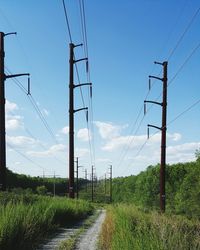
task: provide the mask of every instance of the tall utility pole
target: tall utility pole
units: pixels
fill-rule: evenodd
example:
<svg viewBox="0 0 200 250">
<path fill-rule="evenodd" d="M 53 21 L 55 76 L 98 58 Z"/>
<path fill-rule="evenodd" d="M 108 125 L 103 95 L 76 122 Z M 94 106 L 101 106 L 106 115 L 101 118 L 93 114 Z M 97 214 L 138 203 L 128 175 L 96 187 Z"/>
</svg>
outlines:
<svg viewBox="0 0 200 250">
<path fill-rule="evenodd" d="M 112 165 L 110 165 L 110 203 L 112 203 Z"/>
<path fill-rule="evenodd" d="M 84 85 L 93 85 L 90 83 L 86 83 L 74 85 L 74 64 L 80 61 L 86 60 L 87 62 L 88 58 L 78 59 L 80 60 L 75 60 L 74 53 L 74 48 L 79 47 L 77 46 L 82 46 L 82 44 L 75 45 L 71 42 L 69 45 L 70 52 L 69 65 L 69 198 L 74 198 L 74 192 L 75 194 L 74 185 L 74 113 L 83 110 L 88 110 L 88 108 L 86 107 L 75 110 L 74 109 L 74 88 L 83 86 Z"/>
<path fill-rule="evenodd" d="M 166 196 L 165 195 L 165 177 L 166 157 L 166 134 L 167 126 L 166 128 L 167 112 L 167 70 L 168 62 L 166 61 L 162 62 L 164 63 L 155 62 L 155 64 L 159 64 L 163 66 L 163 78 L 161 78 L 153 76 L 149 76 L 149 78 L 152 78 L 157 79 L 163 82 L 163 98 L 162 103 L 157 102 L 153 101 L 146 101 L 145 99 L 144 103 L 146 104 L 147 102 L 150 103 L 158 104 L 158 105 L 162 106 L 162 127 L 158 127 L 153 125 L 148 124 L 148 136 L 149 134 L 149 127 L 152 127 L 161 130 L 161 156 L 160 175 L 160 209 L 163 214 L 165 211 Z"/>
<path fill-rule="evenodd" d="M 7 78 L 11 78 L 26 75 L 30 76 L 28 75 L 30 74 L 21 74 L 9 75 L 5 75 L 4 70 L 4 59 L 5 55 L 4 46 L 4 37 L 10 35 L 16 34 L 16 32 L 7 33 L 7 34 L 0 32 L 0 191 L 6 191 L 6 146 L 5 127 L 5 81 Z M 29 92 L 28 90 L 28 94 L 30 94 Z M 30 90 L 29 86 L 28 89 Z"/>
</svg>

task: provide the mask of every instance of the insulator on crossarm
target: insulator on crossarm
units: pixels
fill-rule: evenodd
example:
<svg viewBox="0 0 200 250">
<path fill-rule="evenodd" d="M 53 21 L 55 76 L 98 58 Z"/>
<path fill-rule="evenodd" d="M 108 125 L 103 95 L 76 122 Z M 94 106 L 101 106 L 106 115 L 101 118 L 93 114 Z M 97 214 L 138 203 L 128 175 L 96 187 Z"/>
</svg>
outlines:
<svg viewBox="0 0 200 250">
<path fill-rule="evenodd" d="M 92 86 L 90 86 L 90 98 L 92 98 Z"/>
<path fill-rule="evenodd" d="M 151 78 L 149 78 L 149 92 L 151 89 Z"/>
<path fill-rule="evenodd" d="M 28 95 L 32 94 L 30 92 L 30 77 L 28 77 L 28 91 L 27 95 Z"/>
<path fill-rule="evenodd" d="M 147 139 L 149 139 L 149 126 L 147 129 Z"/>
<path fill-rule="evenodd" d="M 86 120 L 88 123 L 88 110 L 86 110 Z"/>
<path fill-rule="evenodd" d="M 144 102 L 144 115 L 146 115 L 146 102 Z"/>
<path fill-rule="evenodd" d="M 86 61 L 86 70 L 87 74 L 89 70 L 89 64 L 87 59 Z"/>
</svg>

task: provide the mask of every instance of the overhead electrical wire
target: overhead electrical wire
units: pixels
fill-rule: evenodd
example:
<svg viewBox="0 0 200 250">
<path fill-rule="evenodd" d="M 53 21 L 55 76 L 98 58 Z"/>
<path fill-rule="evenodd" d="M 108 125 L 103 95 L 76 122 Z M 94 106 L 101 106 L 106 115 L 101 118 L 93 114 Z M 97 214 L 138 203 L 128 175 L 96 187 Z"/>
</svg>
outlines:
<svg viewBox="0 0 200 250">
<path fill-rule="evenodd" d="M 20 88 L 23 93 L 25 93 L 28 99 L 32 105 L 38 116 L 45 127 L 47 131 L 50 135 L 56 144 L 59 144 L 55 135 L 53 131 L 46 120 L 43 114 L 42 113 L 42 112 L 38 106 L 38 105 L 31 93 L 27 93 L 27 91 L 25 87 L 23 86 L 19 80 L 15 78 L 11 78 L 12 81 Z M 10 70 L 6 67 L 6 71 L 10 74 L 12 74 Z"/>
<path fill-rule="evenodd" d="M 175 46 L 172 50 L 170 54 L 169 55 L 167 60 L 169 61 L 173 55 L 183 39 L 186 34 L 189 30 L 197 16 L 198 16 L 200 9 L 200 7 L 199 7 L 190 20 L 190 21 L 186 27 L 182 34 L 178 40 Z"/>
<path fill-rule="evenodd" d="M 85 57 L 88 58 L 87 62 L 86 63 L 86 67 L 87 79 L 88 83 L 91 83 L 90 72 L 89 62 L 88 44 L 87 37 L 86 18 L 85 9 L 84 0 L 79 0 L 80 17 L 81 23 L 81 27 L 83 43 L 84 47 Z M 95 156 L 94 137 L 94 132 L 93 113 L 93 108 L 92 97 L 91 88 L 92 88 L 91 85 L 89 89 L 88 87 L 88 95 L 89 105 L 89 109 L 91 112 L 89 117 L 90 121 L 91 133 L 90 135 L 89 124 L 87 120 L 88 137 L 89 139 L 89 144 L 91 155 L 91 165 L 95 165 Z"/>
<path fill-rule="evenodd" d="M 168 61 L 172 57 L 177 49 L 181 43 L 184 37 L 191 27 L 195 19 L 198 15 L 200 11 L 200 7 L 199 7 L 190 20 L 188 24 L 179 38 L 175 46 L 170 53 L 168 57 Z M 200 43 L 198 43 L 198 44 L 192 51 L 189 55 L 181 65 L 178 70 L 173 77 L 169 80 L 168 85 L 169 86 L 175 79 L 187 63 L 199 48 L 200 47 Z M 120 157 L 120 164 L 118 164 L 118 168 L 119 167 L 123 160 L 130 149 L 132 142 L 133 144 L 134 138 L 135 137 L 129 136 L 128 148 L 127 145 L 122 160 Z M 144 120 L 144 115 L 141 119 L 141 121 L 139 127 L 135 130 L 138 131 L 141 125 L 143 120 Z M 143 149 L 146 144 L 145 142 L 144 145 L 140 148 L 139 153 Z M 151 104 L 146 113 L 153 107 L 153 104 Z M 142 112 L 141 113 L 142 108 L 140 108 L 138 115 L 139 116 L 140 116 Z M 160 95 L 156 98 L 156 102 L 159 99 L 162 93 L 160 93 Z M 148 90 L 145 100 L 148 96 L 150 92 L 150 90 Z M 153 87 L 155 80 L 152 84 Z M 130 142 L 130 138 L 132 138 L 131 140 Z M 136 135 L 135 133 L 134 136 Z"/>
<path fill-rule="evenodd" d="M 83 37 L 84 50 L 86 54 L 87 59 L 88 57 L 87 39 L 86 27 L 85 20 L 84 2 L 82 0 L 81 4 L 80 9 L 81 7 L 81 18 L 82 32 L 84 39 Z M 67 25 L 67 29 L 69 36 L 71 44 L 73 41 L 71 33 L 71 29 L 70 27 L 68 15 L 66 5 L 64 0 L 62 1 L 64 10 L 65 18 Z M 88 124 L 87 117 L 87 112 L 85 109 L 86 121 L 87 122 L 88 138 L 90 151 L 91 163 L 91 165 L 93 161 L 92 158 L 92 149 L 91 140 L 91 136 Z M 80 77 L 77 64 L 75 64 L 75 69 L 77 77 L 78 83 L 79 84 L 81 84 Z M 80 85 L 80 90 L 81 98 L 83 106 L 83 108 L 87 108 L 86 107 L 85 103 L 81 86 Z M 74 55 L 74 60 L 75 58 L 75 53 Z"/>
<path fill-rule="evenodd" d="M 6 143 L 7 146 L 16 152 L 24 158 L 30 162 L 34 165 L 43 170 L 44 172 L 44 167 L 42 167 L 42 166 L 31 159 L 24 154 L 9 143 Z"/>
</svg>

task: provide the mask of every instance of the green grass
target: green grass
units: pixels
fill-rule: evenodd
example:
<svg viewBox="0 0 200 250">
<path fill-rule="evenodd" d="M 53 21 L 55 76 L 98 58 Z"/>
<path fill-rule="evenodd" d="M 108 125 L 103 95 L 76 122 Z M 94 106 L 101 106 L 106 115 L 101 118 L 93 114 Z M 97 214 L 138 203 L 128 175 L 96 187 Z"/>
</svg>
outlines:
<svg viewBox="0 0 200 250">
<path fill-rule="evenodd" d="M 0 209 L 0 249 L 21 249 L 19 250 L 28 249 L 33 249 L 44 236 L 48 233 L 52 231 L 59 226 L 63 225 L 67 226 L 72 224 L 75 222 L 87 217 L 87 215 L 92 214 L 93 208 L 88 202 L 84 201 L 70 200 L 66 198 L 55 198 L 38 196 L 34 196 L 24 199 L 23 195 L 20 197 L 14 196 L 9 202 L 5 197 L 6 202 L 1 202 Z M 3 199 L 0 197 L 0 201 Z"/>
<path fill-rule="evenodd" d="M 185 250 L 192 249 L 190 250 L 200 249 L 200 222 L 198 221 L 189 220 L 185 217 L 169 215 L 162 215 L 156 212 L 148 213 L 141 211 L 135 207 L 130 205 L 116 205 L 118 206 L 108 208 L 107 216 L 103 226 L 100 238 L 100 249 L 107 250 L 113 249 L 114 250 L 127 250 L 131 249 L 136 250 L 174 250 L 178 249 Z"/>
</svg>

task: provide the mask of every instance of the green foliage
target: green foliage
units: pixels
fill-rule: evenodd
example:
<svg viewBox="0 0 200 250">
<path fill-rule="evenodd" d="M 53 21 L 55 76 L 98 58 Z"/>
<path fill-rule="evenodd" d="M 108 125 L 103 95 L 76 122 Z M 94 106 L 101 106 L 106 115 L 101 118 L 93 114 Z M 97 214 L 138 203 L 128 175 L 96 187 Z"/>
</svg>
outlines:
<svg viewBox="0 0 200 250">
<path fill-rule="evenodd" d="M 124 249 L 149 250 L 157 250 L 180 249 L 186 250 L 187 249 L 200 249 L 200 223 L 178 216 L 172 216 L 162 215 L 156 212 L 146 213 L 131 205 L 117 205 L 109 208 L 106 219 L 103 225 L 100 240 L 100 245 L 102 250 L 119 250 Z"/>
<path fill-rule="evenodd" d="M 55 182 L 55 187 L 56 195 L 64 196 L 67 192 L 68 183 L 68 179 L 64 178 L 52 178 L 34 177 L 28 176 L 21 174 L 17 174 L 7 169 L 7 184 L 8 190 L 13 190 L 14 188 L 14 191 L 19 193 L 24 192 L 25 188 L 30 194 L 30 192 L 37 193 L 36 189 L 37 189 L 38 186 L 45 186 L 47 190 L 47 194 L 48 193 L 54 194 L 54 184 Z M 85 179 L 79 179 L 79 185 L 80 189 L 85 183 Z"/>
<path fill-rule="evenodd" d="M 37 194 L 41 195 L 45 195 L 47 193 L 47 189 L 43 184 L 42 186 L 38 186 L 36 189 Z"/>
<path fill-rule="evenodd" d="M 166 166 L 166 211 L 169 213 L 185 214 L 189 217 L 195 217 L 200 218 L 200 161 L 198 155 L 196 162 L 182 163 L 175 164 Z M 113 181 L 113 202 L 120 202 L 133 203 L 139 206 L 148 209 L 153 209 L 159 210 L 159 178 L 160 164 L 155 166 L 149 166 L 146 171 L 142 172 L 136 176 L 132 176 L 121 178 L 115 178 Z"/>
<path fill-rule="evenodd" d="M 1 201 L 0 210 L 0 249 L 13 249 L 13 245 L 15 249 L 33 249 L 38 242 L 44 237 L 44 235 L 51 231 L 56 227 L 60 225 L 69 225 L 74 222 L 84 218 L 93 211 L 93 207 L 86 201 L 82 201 L 70 200 L 66 198 L 54 198 L 42 196 L 38 196 L 34 195 L 29 197 L 27 196 L 13 194 L 9 196 L 10 200 L 8 202 L 7 193 L 1 194 L 0 198 L 3 203 Z"/>
</svg>

